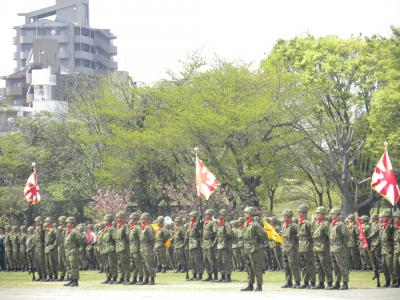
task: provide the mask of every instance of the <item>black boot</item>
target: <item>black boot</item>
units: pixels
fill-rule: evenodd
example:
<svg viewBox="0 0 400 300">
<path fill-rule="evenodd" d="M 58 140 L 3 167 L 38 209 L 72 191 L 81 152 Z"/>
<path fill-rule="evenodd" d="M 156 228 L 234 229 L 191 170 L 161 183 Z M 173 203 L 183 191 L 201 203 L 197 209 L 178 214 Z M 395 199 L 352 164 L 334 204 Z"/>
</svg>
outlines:
<svg viewBox="0 0 400 300">
<path fill-rule="evenodd" d="M 115 277 L 108 283 L 111 284 L 117 284 L 118 282 L 117 277 Z"/>
<path fill-rule="evenodd" d="M 71 286 L 71 285 L 73 281 L 73 279 L 70 280 L 70 281 L 64 284 L 64 286 Z"/>
<path fill-rule="evenodd" d="M 129 285 L 130 283 L 129 278 L 127 277 L 125 277 L 125 279 L 123 283 L 121 284 L 125 285 Z"/>
<path fill-rule="evenodd" d="M 190 279 L 191 281 L 196 280 L 197 280 L 197 274 L 195 273 L 193 273 L 193 275 Z"/>
<path fill-rule="evenodd" d="M 291 281 L 288 281 L 287 283 L 281 286 L 281 288 L 292 288 L 292 286 L 293 286 Z"/>
<path fill-rule="evenodd" d="M 107 277 L 105 281 L 101 282 L 101 284 L 109 284 L 111 280 L 111 277 Z"/>
<path fill-rule="evenodd" d="M 122 284 L 124 282 L 123 277 L 119 277 L 121 278 L 119 280 L 114 283 L 116 284 Z"/>
<path fill-rule="evenodd" d="M 300 286 L 300 289 L 305 289 L 309 287 L 309 282 L 307 281 L 305 281 L 303 285 Z"/>
<path fill-rule="evenodd" d="M 207 278 L 203 279 L 203 281 L 212 281 L 212 275 L 213 274 L 209 273 Z"/>
<path fill-rule="evenodd" d="M 137 283 L 137 277 L 133 277 L 131 282 L 129 283 L 132 285 L 136 285 Z"/>
<path fill-rule="evenodd" d="M 319 282 L 319 283 L 316 287 L 314 284 L 314 288 L 312 285 L 311 289 L 325 289 L 324 282 Z"/>
<path fill-rule="evenodd" d="M 173 272 L 175 273 L 179 273 L 181 269 L 181 264 L 178 264 L 177 269 Z"/>
<path fill-rule="evenodd" d="M 161 272 L 162 273 L 166 273 L 166 267 L 162 267 Z"/>
<path fill-rule="evenodd" d="M 202 279 L 202 275 L 204 274 L 200 273 L 197 278 L 198 279 L 194 279 L 197 281 L 201 281 Z"/>
<path fill-rule="evenodd" d="M 139 277 L 139 279 L 137 283 L 138 285 L 142 285 L 141 284 L 143 281 L 143 277 Z"/>
<path fill-rule="evenodd" d="M 340 290 L 348 290 L 348 283 L 347 282 L 343 282 L 342 287 L 341 286 Z"/>
<path fill-rule="evenodd" d="M 217 281 L 220 282 L 224 282 L 225 280 L 225 274 L 221 274 L 221 278 Z"/>
<path fill-rule="evenodd" d="M 311 283 L 308 287 L 308 289 L 312 289 L 315 288 L 316 285 L 315 282 L 311 282 Z"/>
<path fill-rule="evenodd" d="M 149 278 L 147 277 L 146 276 L 145 280 L 138 284 L 141 285 L 148 285 L 149 283 Z"/>
<path fill-rule="evenodd" d="M 253 291 L 254 289 L 253 284 L 248 284 L 248 286 L 247 287 L 240 290 L 241 291 Z"/>
<path fill-rule="evenodd" d="M 222 281 L 225 283 L 231 282 L 231 276 L 229 273 L 227 276 L 226 274 L 226 279 Z"/>
<path fill-rule="evenodd" d="M 328 282 L 327 285 L 326 289 L 328 290 L 332 290 L 333 289 L 332 282 Z"/>
<path fill-rule="evenodd" d="M 262 291 L 262 285 L 261 284 L 257 284 L 256 290 L 255 288 L 254 291 Z"/>
<path fill-rule="evenodd" d="M 64 276 L 62 276 L 57 280 L 61 282 L 62 281 L 64 281 Z"/>
<path fill-rule="evenodd" d="M 391 287 L 394 288 L 398 288 L 399 287 L 398 282 L 400 281 L 397 281 L 393 280 Z"/>
<path fill-rule="evenodd" d="M 300 281 L 296 281 L 294 287 L 293 285 L 293 289 L 300 289 L 301 287 Z"/>
<path fill-rule="evenodd" d="M 384 286 L 382 286 L 386 288 L 391 286 L 390 280 L 386 280 L 386 282 Z"/>
<path fill-rule="evenodd" d="M 212 282 L 218 282 L 218 272 L 214 272 L 214 280 L 213 278 Z"/>
<path fill-rule="evenodd" d="M 150 282 L 149 281 L 148 285 L 155 285 L 155 282 L 154 277 L 151 277 Z"/>
<path fill-rule="evenodd" d="M 74 287 L 75 287 L 79 286 L 78 281 L 77 279 L 73 279 L 71 285 L 69 286 Z"/>
</svg>

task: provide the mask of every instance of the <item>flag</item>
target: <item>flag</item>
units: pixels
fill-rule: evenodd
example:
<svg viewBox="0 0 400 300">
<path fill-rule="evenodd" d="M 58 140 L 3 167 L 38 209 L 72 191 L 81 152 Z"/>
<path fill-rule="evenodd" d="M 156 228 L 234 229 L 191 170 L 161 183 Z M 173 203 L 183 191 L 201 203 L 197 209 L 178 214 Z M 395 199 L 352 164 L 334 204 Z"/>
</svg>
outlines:
<svg viewBox="0 0 400 300">
<path fill-rule="evenodd" d="M 28 203 L 28 205 L 35 205 L 39 203 L 40 201 L 40 197 L 38 181 L 38 177 L 37 173 L 35 169 L 34 168 L 32 173 L 29 177 L 26 183 L 26 185 L 24 189 L 24 195 Z"/>
<path fill-rule="evenodd" d="M 97 236 L 95 232 L 89 229 L 86 230 L 86 234 L 87 242 L 90 244 L 92 244 L 96 242 L 97 240 Z"/>
<path fill-rule="evenodd" d="M 387 148 L 385 148 L 384 152 L 376 167 L 372 177 L 371 183 L 371 187 L 378 193 L 388 200 L 393 206 L 397 203 L 400 193 L 399 188 L 397 184 L 396 179 L 387 150 Z"/>
<path fill-rule="evenodd" d="M 196 154 L 196 181 L 197 195 L 202 198 L 208 200 L 211 194 L 216 190 L 218 182 L 214 174 L 211 173 L 203 164 L 202 160 L 199 159 Z"/>
<path fill-rule="evenodd" d="M 357 217 L 356 220 L 358 226 L 359 232 L 359 239 L 361 243 L 361 247 L 364 248 L 368 248 L 368 241 L 366 239 L 362 225 L 360 221 L 359 217 Z"/>
<path fill-rule="evenodd" d="M 264 228 L 267 234 L 267 237 L 270 239 L 272 239 L 277 242 L 281 244 L 283 243 L 283 239 L 282 238 L 268 222 L 264 220 L 263 222 Z"/>
<path fill-rule="evenodd" d="M 152 227 L 152 228 L 155 234 L 156 233 L 160 230 L 160 225 L 155 223 L 149 225 Z"/>
</svg>

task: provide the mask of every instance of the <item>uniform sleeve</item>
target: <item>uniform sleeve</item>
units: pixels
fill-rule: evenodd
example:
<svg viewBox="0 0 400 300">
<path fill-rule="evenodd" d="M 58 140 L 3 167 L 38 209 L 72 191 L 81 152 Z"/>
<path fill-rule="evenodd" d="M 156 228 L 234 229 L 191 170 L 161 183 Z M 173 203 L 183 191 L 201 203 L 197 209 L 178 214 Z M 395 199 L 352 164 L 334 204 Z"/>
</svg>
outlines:
<svg viewBox="0 0 400 300">
<path fill-rule="evenodd" d="M 349 241 L 350 237 L 350 233 L 348 229 L 344 223 L 342 223 L 341 226 L 341 231 L 344 238 L 344 243 L 347 243 Z"/>
<path fill-rule="evenodd" d="M 54 236 L 54 241 L 51 247 L 52 250 L 56 249 L 58 245 L 57 231 L 55 228 L 53 232 Z"/>
</svg>

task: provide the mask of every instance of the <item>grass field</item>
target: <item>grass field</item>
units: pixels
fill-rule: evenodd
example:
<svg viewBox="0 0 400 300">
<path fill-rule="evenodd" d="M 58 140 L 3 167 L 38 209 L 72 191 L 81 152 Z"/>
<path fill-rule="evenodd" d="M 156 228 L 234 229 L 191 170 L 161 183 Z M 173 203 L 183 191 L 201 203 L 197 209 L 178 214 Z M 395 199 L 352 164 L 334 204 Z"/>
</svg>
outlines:
<svg viewBox="0 0 400 300">
<path fill-rule="evenodd" d="M 245 286 L 247 275 L 243 272 L 234 272 L 232 276 L 233 283 L 214 283 L 195 281 L 191 282 L 185 281 L 185 274 L 177 274 L 170 272 L 163 274 L 157 274 L 156 281 L 156 286 L 136 286 L 114 285 L 108 285 L 100 284 L 105 278 L 105 274 L 99 274 L 93 271 L 85 271 L 80 274 L 81 278 L 79 283 L 81 288 L 94 289 L 103 289 L 107 290 L 116 289 L 157 289 L 161 288 L 165 289 L 182 290 L 194 289 L 199 290 L 237 290 L 239 286 Z M 41 288 L 62 286 L 62 282 L 31 282 L 31 276 L 26 273 L 14 272 L 0 272 L 0 288 Z M 349 284 L 351 288 L 376 288 L 376 281 L 372 281 L 373 272 L 354 272 L 350 274 L 350 282 Z M 282 272 L 266 272 L 264 275 L 264 286 L 273 289 L 279 289 L 284 281 L 284 276 Z M 380 281 L 384 282 L 383 275 Z"/>
</svg>

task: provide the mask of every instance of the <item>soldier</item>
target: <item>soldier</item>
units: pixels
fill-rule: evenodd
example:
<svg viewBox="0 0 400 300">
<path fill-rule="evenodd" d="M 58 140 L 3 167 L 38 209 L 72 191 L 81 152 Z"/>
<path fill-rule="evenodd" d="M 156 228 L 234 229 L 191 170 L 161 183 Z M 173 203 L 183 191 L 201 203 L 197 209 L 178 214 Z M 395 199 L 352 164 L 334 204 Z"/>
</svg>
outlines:
<svg viewBox="0 0 400 300">
<path fill-rule="evenodd" d="M 298 206 L 297 210 L 298 216 L 297 215 L 298 224 L 297 229 L 299 241 L 299 251 L 300 263 L 302 267 L 302 273 L 304 280 L 304 284 L 300 288 L 304 289 L 310 287 L 310 281 L 311 283 L 311 288 L 315 287 L 316 276 L 315 271 L 315 267 L 313 247 L 312 238 L 312 227 L 311 223 L 307 218 L 308 206 L 303 204 Z"/>
<path fill-rule="evenodd" d="M 106 280 L 101 283 L 103 284 L 113 284 L 117 282 L 118 272 L 117 263 L 117 259 L 115 245 L 115 229 L 112 225 L 112 221 L 113 219 L 111 214 L 106 214 L 103 219 L 104 229 L 101 234 L 102 235 L 102 239 L 103 253 L 108 266 L 106 274 Z"/>
<path fill-rule="evenodd" d="M 59 224 L 57 232 L 57 263 L 58 267 L 59 277 L 58 281 L 64 281 L 66 273 L 67 268 L 67 264 L 64 245 L 65 235 L 66 230 L 65 225 L 66 217 L 61 215 L 58 219 Z"/>
<path fill-rule="evenodd" d="M 285 272 L 285 277 L 287 281 L 281 288 L 300 288 L 300 279 L 301 281 L 300 272 L 298 246 L 297 225 L 292 223 L 292 218 L 293 214 L 290 209 L 285 209 L 282 214 L 283 218 L 283 223 L 282 234 L 283 242 L 282 249 L 283 261 Z M 292 276 L 295 280 L 295 285 L 292 284 Z"/>
<path fill-rule="evenodd" d="M 155 285 L 155 278 L 156 274 L 155 273 L 154 248 L 154 233 L 152 228 L 150 224 L 150 215 L 147 213 L 142 213 L 140 218 L 142 231 L 140 237 L 140 253 L 142 257 L 142 263 L 144 271 L 145 279 L 140 285 L 144 285 L 146 284 L 151 285 Z"/>
<path fill-rule="evenodd" d="M 80 244 L 79 253 L 80 266 L 81 270 L 87 270 L 88 268 L 88 258 L 86 250 L 88 243 L 86 235 L 85 230 L 86 225 L 82 223 L 77 226 L 77 230 L 80 235 L 81 235 L 81 239 L 82 243 Z"/>
<path fill-rule="evenodd" d="M 129 216 L 130 222 L 129 242 L 130 248 L 130 263 L 132 275 L 132 280 L 130 284 L 133 285 L 138 284 L 142 284 L 143 280 L 143 272 L 142 259 L 140 253 L 140 245 L 141 227 L 139 223 L 139 216 L 137 213 L 133 213 Z M 139 275 L 139 282 L 137 279 Z"/>
<path fill-rule="evenodd" d="M 23 271 L 28 271 L 29 267 L 29 263 L 28 261 L 26 248 L 27 234 L 27 227 L 24 225 L 23 224 L 20 228 L 19 243 L 20 241 L 20 253 L 21 267 Z"/>
<path fill-rule="evenodd" d="M 186 232 L 186 240 L 188 244 L 188 249 L 189 253 L 188 258 L 188 267 L 191 267 L 193 275 L 189 280 L 201 280 L 203 272 L 203 265 L 201 243 L 202 234 L 201 231 L 202 227 L 202 223 L 199 219 L 199 214 L 196 210 L 189 213 L 190 222 Z"/>
<path fill-rule="evenodd" d="M 35 260 L 34 247 L 35 249 L 34 240 L 34 228 L 33 226 L 29 226 L 27 232 L 28 232 L 26 242 L 26 246 L 27 256 L 29 263 L 29 273 L 32 274 L 32 281 L 36 281 L 35 275 L 36 269 L 35 264 Z"/>
<path fill-rule="evenodd" d="M 96 238 L 94 232 L 94 225 L 89 223 L 86 227 L 85 232 L 87 242 L 86 251 L 88 260 L 88 264 L 89 268 L 93 270 L 97 269 L 97 261 L 95 252 L 95 248 Z"/>
<path fill-rule="evenodd" d="M 12 254 L 12 258 L 14 263 L 14 271 L 19 271 L 21 270 L 20 259 L 20 247 L 19 234 L 19 230 L 18 226 L 12 226 L 11 233 Z"/>
<path fill-rule="evenodd" d="M 278 269 L 281 270 L 283 269 L 282 252 L 281 244 L 276 241 L 272 239 L 269 241 L 272 252 L 273 250 L 274 266 L 274 270 Z M 269 220 L 270 225 L 274 228 L 277 233 L 279 234 L 281 233 L 281 229 L 278 225 L 278 221 L 276 217 L 271 217 Z"/>
<path fill-rule="evenodd" d="M 57 256 L 58 258 L 57 249 L 58 245 L 57 234 L 56 230 L 53 227 L 53 221 L 51 217 L 47 217 L 44 224 L 45 230 L 45 256 L 46 268 L 49 276 L 47 281 L 54 281 L 58 280 L 57 265 Z"/>
<path fill-rule="evenodd" d="M 263 254 L 262 245 L 265 240 L 265 233 L 263 229 L 258 222 L 254 221 L 254 216 L 258 213 L 254 207 L 246 207 L 244 211 L 246 218 L 244 226 L 243 234 L 244 250 L 244 260 L 246 265 L 246 269 L 248 273 L 248 284 L 246 288 L 241 289 L 241 291 L 253 291 L 254 287 L 255 280 L 257 284 L 255 291 L 262 291 L 263 277 Z"/>
<path fill-rule="evenodd" d="M 154 250 L 156 259 L 157 271 L 158 272 L 160 272 L 165 273 L 167 264 L 166 249 L 165 243 L 170 239 L 170 235 L 168 230 L 164 228 L 164 217 L 162 216 L 158 216 L 155 223 L 158 225 L 158 229 L 155 231 L 154 240 Z"/>
<path fill-rule="evenodd" d="M 71 274 L 71 278 L 69 282 L 64 284 L 64 286 L 69 286 L 74 287 L 78 286 L 79 274 L 79 268 L 80 270 L 79 261 L 79 249 L 83 243 L 83 239 L 81 234 L 75 228 L 76 222 L 75 217 L 68 217 L 66 220 L 67 228 L 66 228 L 64 244 L 66 258 L 67 258 L 70 269 Z"/>
<path fill-rule="evenodd" d="M 363 248 L 361 243 L 359 243 L 359 249 L 361 260 L 361 270 L 372 270 L 372 263 L 370 258 L 369 249 L 367 248 Z M 362 226 L 365 238 L 367 239 L 369 246 L 369 242 L 368 240 L 370 233 L 369 219 L 368 216 L 364 215 L 360 217 L 360 222 Z"/>
<path fill-rule="evenodd" d="M 217 282 L 231 282 L 232 258 L 232 246 L 233 232 L 229 222 L 227 222 L 226 217 L 227 212 L 224 208 L 219 211 L 219 219 L 217 223 L 217 255 L 218 267 L 221 274 L 221 278 Z"/>
<path fill-rule="evenodd" d="M 6 270 L 9 271 L 14 271 L 14 262 L 12 254 L 12 250 L 11 231 L 11 227 L 10 225 L 6 225 L 5 228 L 4 247 L 5 254 L 5 258 Z"/>
<path fill-rule="evenodd" d="M 42 222 L 42 218 L 39 216 L 34 219 L 35 223 L 34 240 L 35 250 L 34 248 L 35 260 L 35 265 L 39 276 L 38 280 L 43 282 L 46 281 L 47 276 L 47 272 L 45 258 L 45 233 L 43 229 Z"/>
<path fill-rule="evenodd" d="M 396 279 L 394 275 L 393 264 L 393 243 L 394 229 L 391 223 L 392 214 L 390 209 L 385 209 L 381 215 L 379 216 L 381 225 L 380 230 L 380 234 L 379 234 L 381 246 L 381 257 L 382 267 L 385 278 L 386 283 L 385 283 L 384 287 L 391 287 L 391 279 L 395 283 Z"/>
<path fill-rule="evenodd" d="M 329 223 L 325 220 L 326 210 L 322 205 L 315 210 L 316 218 L 313 228 L 312 239 L 313 237 L 313 250 L 315 254 L 315 265 L 318 275 L 318 280 L 319 284 L 316 286 L 310 288 L 315 289 L 324 289 L 325 287 L 324 283 L 326 277 L 327 283 L 327 287 L 332 287 L 333 278 L 332 275 L 332 264 L 330 256 L 329 247 Z"/>
<path fill-rule="evenodd" d="M 349 233 L 349 239 L 346 245 L 347 260 L 348 266 L 349 266 L 351 270 L 360 270 L 361 267 L 360 254 L 358 250 L 359 237 L 359 233 L 357 225 L 355 223 L 355 216 L 354 214 L 350 214 L 347 218 L 347 223 L 346 225 L 348 229 Z"/>
<path fill-rule="evenodd" d="M 370 232 L 368 238 L 370 242 L 369 244 L 370 248 L 371 257 L 373 261 L 373 267 L 378 269 L 379 270 L 381 264 L 380 253 L 381 253 L 380 246 L 379 233 L 380 229 L 379 220 L 379 216 L 376 214 L 372 214 L 371 217 Z"/>
<path fill-rule="evenodd" d="M 332 219 L 330 226 L 330 251 L 333 265 L 333 269 L 335 274 L 335 285 L 326 288 L 331 290 L 335 289 L 348 290 L 349 274 L 348 266 L 345 254 L 346 245 L 349 239 L 349 232 L 345 224 L 340 220 L 341 214 L 341 208 L 332 208 L 330 212 Z M 341 288 L 340 283 L 343 279 L 343 284 Z"/>
<path fill-rule="evenodd" d="M 117 214 L 117 228 L 115 232 L 116 253 L 118 261 L 119 279 L 116 283 L 119 284 L 125 284 L 123 285 L 129 284 L 130 276 L 130 271 L 129 248 L 129 227 L 126 223 L 126 217 L 125 212 L 119 211 Z"/>
<path fill-rule="evenodd" d="M 100 223 L 99 225 L 98 223 L 94 225 L 94 231 L 96 234 L 96 240 L 94 244 L 93 243 L 95 259 L 96 263 L 96 269 L 97 273 L 102 273 L 103 267 L 103 263 L 102 258 L 100 252 L 99 241 L 99 237 L 98 233 L 100 232 Z"/>
<path fill-rule="evenodd" d="M 205 269 L 208 275 L 209 276 L 202 281 L 211 281 L 218 282 L 218 267 L 216 255 L 217 235 L 217 223 L 213 219 L 214 213 L 212 209 L 207 209 L 204 214 L 203 232 L 202 239 L 203 261 Z M 214 274 L 214 281 L 212 278 L 212 274 Z"/>
<path fill-rule="evenodd" d="M 241 272 L 245 271 L 244 251 L 244 244 L 243 237 L 244 231 L 245 219 L 244 217 L 240 217 L 237 221 L 238 222 L 237 235 L 237 242 L 238 256 L 238 260 L 240 261 L 239 265 L 242 267 L 237 270 Z"/>
<path fill-rule="evenodd" d="M 184 230 L 182 226 L 182 218 L 180 217 L 176 217 L 175 220 L 175 230 L 173 235 L 174 251 L 174 255 L 177 266 L 175 273 L 184 273 L 187 267 L 186 265 L 185 252 L 185 234 Z"/>
<path fill-rule="evenodd" d="M 5 235 L 5 231 L 3 227 L 0 227 L 0 271 L 2 271 L 6 270 L 5 258 L 4 243 Z"/>
<path fill-rule="evenodd" d="M 397 277 L 397 282 L 393 282 L 392 287 L 395 287 L 400 288 L 400 212 L 398 209 L 397 211 L 393 213 L 394 233 L 394 271 Z"/>
<path fill-rule="evenodd" d="M 104 233 L 105 229 L 104 223 L 100 223 L 99 226 L 99 230 L 98 234 L 97 245 L 101 259 L 102 265 L 100 274 L 101 273 L 107 273 L 109 268 L 108 267 L 108 263 L 107 254 L 103 238 Z"/>
</svg>

